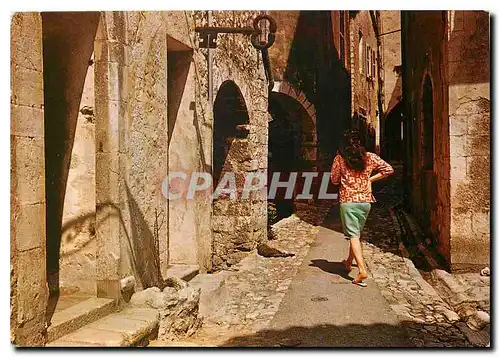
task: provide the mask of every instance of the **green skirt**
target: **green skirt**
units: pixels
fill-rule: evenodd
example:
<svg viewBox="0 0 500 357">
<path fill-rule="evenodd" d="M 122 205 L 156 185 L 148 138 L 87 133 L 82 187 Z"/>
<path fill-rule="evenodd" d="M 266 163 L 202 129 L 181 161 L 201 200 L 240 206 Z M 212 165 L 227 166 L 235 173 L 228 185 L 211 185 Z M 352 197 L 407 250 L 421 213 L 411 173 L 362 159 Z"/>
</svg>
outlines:
<svg viewBox="0 0 500 357">
<path fill-rule="evenodd" d="M 340 213 L 344 235 L 348 238 L 357 237 L 359 238 L 366 222 L 369 213 L 371 208 L 371 203 L 366 203 L 349 202 L 347 203 L 340 203 Z"/>
</svg>

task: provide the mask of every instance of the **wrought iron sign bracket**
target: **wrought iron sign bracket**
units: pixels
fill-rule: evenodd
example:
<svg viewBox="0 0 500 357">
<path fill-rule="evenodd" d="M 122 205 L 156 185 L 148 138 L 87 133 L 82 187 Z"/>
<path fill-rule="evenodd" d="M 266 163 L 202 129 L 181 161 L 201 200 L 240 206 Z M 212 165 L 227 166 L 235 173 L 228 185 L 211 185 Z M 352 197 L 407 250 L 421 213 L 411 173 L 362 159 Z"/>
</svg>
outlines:
<svg viewBox="0 0 500 357">
<path fill-rule="evenodd" d="M 269 15 L 261 14 L 254 19 L 253 23 L 253 27 L 236 28 L 234 27 L 196 27 L 195 32 L 199 33 L 200 37 L 199 48 L 217 48 L 217 40 L 218 34 L 223 33 L 243 34 L 251 37 L 251 44 L 257 49 L 262 50 L 270 47 L 274 44 L 276 30 L 277 28 L 275 20 L 271 17 Z M 269 32 L 267 40 L 264 42 L 259 39 L 262 34 L 262 29 L 259 25 L 263 21 L 269 21 Z"/>
<path fill-rule="evenodd" d="M 241 34 L 249 36 L 253 47 L 261 51 L 266 77 L 268 81 L 269 90 L 271 90 L 274 84 L 268 52 L 268 48 L 274 44 L 277 27 L 276 22 L 270 15 L 262 14 L 256 17 L 253 21 L 253 27 L 236 28 L 232 27 L 196 27 L 195 32 L 199 33 L 200 38 L 199 47 L 202 48 L 213 49 L 217 47 L 217 40 L 218 34 L 226 33 Z M 262 32 L 262 27 L 258 25 L 263 21 L 269 21 L 269 32 L 266 41 L 261 41 Z"/>
</svg>

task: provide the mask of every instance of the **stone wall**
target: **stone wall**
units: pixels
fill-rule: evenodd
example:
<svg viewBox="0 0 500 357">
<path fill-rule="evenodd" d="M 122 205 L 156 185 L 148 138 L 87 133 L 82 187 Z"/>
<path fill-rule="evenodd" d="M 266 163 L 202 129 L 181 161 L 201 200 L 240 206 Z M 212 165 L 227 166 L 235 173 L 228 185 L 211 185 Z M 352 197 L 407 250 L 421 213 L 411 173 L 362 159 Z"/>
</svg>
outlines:
<svg viewBox="0 0 500 357">
<path fill-rule="evenodd" d="M 95 136 L 94 67 L 92 64 L 87 71 L 78 115 L 65 195 L 62 224 L 59 271 L 59 288 L 62 293 L 82 293 L 90 295 L 96 295 L 96 275 L 95 270 L 96 248 L 95 232 L 96 216 L 95 210 L 96 206 L 95 195 Z"/>
<path fill-rule="evenodd" d="M 403 139 L 401 134 L 402 120 L 402 82 L 401 71 L 402 67 L 401 48 L 401 11 L 380 11 L 380 37 L 382 61 L 381 76 L 383 83 L 382 104 L 383 113 L 380 123 L 380 133 L 381 137 L 380 146 L 381 155 L 388 160 L 399 160 L 403 158 Z"/>
<path fill-rule="evenodd" d="M 11 20 L 11 185 L 11 252 L 10 305 L 11 341 L 18 346 L 39 346 L 45 343 L 46 335 L 45 312 L 47 304 L 48 292 L 46 281 L 45 234 L 45 185 L 43 87 L 42 32 L 42 19 L 39 13 L 16 13 Z"/>
<path fill-rule="evenodd" d="M 447 66 L 449 85 L 448 89 L 449 105 L 450 147 L 450 178 L 451 224 L 450 259 L 452 268 L 457 270 L 465 268 L 481 268 L 490 263 L 490 130 L 490 74 L 489 13 L 480 11 L 449 11 L 448 15 L 447 40 Z"/>
<path fill-rule="evenodd" d="M 400 19 L 401 13 L 400 11 L 381 11 L 381 35 L 383 66 L 383 71 L 384 93 L 383 103 L 384 115 L 396 104 L 395 102 L 400 100 L 401 91 L 400 76 L 394 68 L 402 65 L 401 53 L 401 23 Z"/>
<path fill-rule="evenodd" d="M 270 11 L 269 13 L 277 22 L 277 32 L 276 41 L 269 51 L 270 59 L 274 78 L 276 82 L 275 91 L 287 95 L 301 103 L 315 125 L 316 143 L 316 166 L 320 173 L 330 170 L 334 155 L 338 148 L 341 133 L 350 125 L 350 77 L 345 62 L 339 58 L 339 43 L 338 39 L 339 19 L 337 12 L 325 11 Z"/>
<path fill-rule="evenodd" d="M 172 264 L 199 265 L 201 272 L 211 270 L 213 250 L 210 195 L 198 194 L 191 200 L 185 197 L 167 202 L 162 193 L 162 183 L 170 172 L 186 172 L 188 181 L 192 172 L 212 172 L 212 147 L 213 116 L 208 98 L 206 50 L 198 48 L 194 27 L 207 24 L 207 12 L 149 12 L 103 13 L 101 21 L 101 30 L 96 42 L 96 92 L 102 93 L 97 103 L 97 167 L 98 205 L 110 205 L 110 211 L 119 213 L 108 219 L 109 229 L 119 231 L 119 244 L 113 244 L 112 240 L 98 239 L 98 252 L 114 251 L 119 260 L 107 259 L 98 270 L 99 279 L 114 280 L 133 274 L 141 287 L 158 286 L 159 271 L 165 277 L 167 268 Z M 251 154 L 253 160 L 247 164 L 247 171 L 265 170 L 267 163 L 267 86 L 261 62 L 257 58 L 257 51 L 251 45 L 249 39 L 241 35 L 221 35 L 214 53 L 214 93 L 227 80 L 233 81 L 241 92 L 247 107 L 250 120 L 248 128 L 247 155 Z M 254 199 L 244 211 L 251 217 L 253 230 L 251 237 L 245 238 L 245 243 L 250 246 L 265 238 L 265 197 Z M 250 26 L 256 12 L 214 12 L 213 17 L 214 24 L 244 26 Z M 227 232 L 217 244 L 228 245 L 235 233 Z M 229 251 L 217 259 L 226 260 Z"/>
<path fill-rule="evenodd" d="M 433 237 L 444 256 L 449 256 L 450 212 L 449 185 L 449 134 L 447 97 L 446 93 L 445 42 L 445 25 L 443 12 L 437 11 L 427 12 L 405 12 L 403 18 L 404 36 L 406 43 L 403 55 L 404 59 L 404 84 L 403 91 L 406 95 L 407 107 L 407 114 L 406 123 L 408 129 L 405 133 L 410 149 L 409 155 L 406 159 L 406 163 L 410 169 L 411 180 L 408 184 L 411 191 L 411 208 L 428 234 Z M 434 135 L 431 139 L 434 144 L 433 151 L 434 162 L 432 170 L 425 170 L 423 159 L 424 154 L 423 97 L 424 84 L 427 77 L 432 82 L 433 124 Z"/>
<path fill-rule="evenodd" d="M 490 190 L 489 183 L 490 161 L 489 117 L 490 113 L 489 84 L 489 14 L 482 12 L 446 12 L 432 11 L 403 13 L 403 36 L 406 42 L 403 56 L 405 61 L 404 84 L 407 104 L 408 122 L 406 134 L 410 149 L 408 159 L 411 166 L 411 207 L 430 235 L 436 239 L 440 250 L 453 270 L 489 263 L 489 204 Z M 426 78 L 429 78 L 432 88 L 433 118 L 433 167 L 431 171 L 424 169 L 425 134 L 424 129 L 423 97 Z"/>
<path fill-rule="evenodd" d="M 368 149 L 378 151 L 380 143 L 379 132 L 379 119 L 377 114 L 378 110 L 377 83 L 378 69 L 375 65 L 375 72 L 369 77 L 367 73 L 365 61 L 365 49 L 369 46 L 377 58 L 377 42 L 372 22 L 369 11 L 360 11 L 351 17 L 349 26 L 350 30 L 351 75 L 352 115 L 355 120 L 355 125 L 359 127 L 362 132 L 367 132 L 367 140 L 366 145 Z M 366 118 L 366 125 L 361 121 L 361 117 Z M 360 53 L 360 37 L 362 42 L 362 49 Z M 362 71 L 359 69 L 362 65 Z M 356 123 L 359 119 L 359 124 Z"/>
<path fill-rule="evenodd" d="M 248 37 L 236 34 L 232 35 L 220 35 L 217 47 L 214 51 L 213 68 L 214 96 L 216 103 L 218 97 L 223 100 L 226 95 L 218 96 L 218 91 L 227 86 L 234 87 L 231 92 L 240 94 L 229 96 L 240 102 L 240 108 L 248 114 L 247 123 L 237 128 L 239 132 L 232 142 L 222 171 L 235 171 L 238 198 L 235 202 L 223 197 L 213 202 L 212 228 L 213 232 L 212 255 L 212 271 L 237 263 L 261 242 L 267 240 L 267 196 L 265 190 L 252 192 L 247 200 L 240 198 L 245 174 L 260 172 L 266 175 L 267 169 L 267 137 L 268 133 L 267 86 L 260 53 L 252 46 Z M 230 12 L 214 11 L 212 17 L 212 26 L 230 26 L 239 27 L 252 26 L 253 19 L 260 12 L 252 11 L 238 11 Z M 206 50 L 200 50 L 197 55 L 200 80 L 206 80 L 207 76 Z M 207 24 L 206 12 L 195 12 L 196 26 L 203 26 Z M 224 116 L 219 117 L 215 111 L 213 121 L 223 120 Z M 215 132 L 217 123 L 213 122 L 212 127 Z M 227 125 L 224 120 L 220 125 Z M 226 123 L 234 126 L 234 123 Z"/>
</svg>

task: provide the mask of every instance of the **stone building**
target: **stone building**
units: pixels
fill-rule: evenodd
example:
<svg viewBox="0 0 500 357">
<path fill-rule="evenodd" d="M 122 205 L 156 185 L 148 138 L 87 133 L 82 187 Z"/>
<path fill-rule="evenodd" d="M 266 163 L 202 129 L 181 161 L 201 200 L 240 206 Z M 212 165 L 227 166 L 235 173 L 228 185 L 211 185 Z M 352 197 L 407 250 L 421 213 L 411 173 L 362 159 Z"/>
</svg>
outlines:
<svg viewBox="0 0 500 357">
<path fill-rule="evenodd" d="M 223 268 L 236 262 L 267 237 L 266 195 L 256 191 L 250 200 L 233 203 L 223 198 L 212 202 L 211 196 L 198 191 L 193 199 L 167 200 L 165 180 L 170 173 L 185 172 L 187 179 L 169 182 L 170 188 L 179 189 L 196 173 L 235 172 L 239 183 L 244 172 L 265 171 L 267 166 L 268 86 L 259 51 L 252 46 L 248 37 L 238 34 L 220 35 L 215 49 L 199 49 L 195 26 L 250 26 L 258 12 L 180 12 L 17 13 L 11 19 L 11 340 L 17 345 L 42 345 L 47 342 L 47 327 L 63 296 L 103 297 L 122 301 L 121 281 L 135 279 L 135 290 L 162 285 L 163 279 L 180 267 L 202 272 Z M 214 81 L 209 89 L 209 72 Z"/>
<path fill-rule="evenodd" d="M 288 180 L 290 172 L 299 172 L 299 176 L 293 197 L 288 200 L 283 197 L 286 190 L 277 192 L 277 205 L 281 207 L 282 215 L 286 216 L 293 212 L 293 202 L 302 191 L 304 180 L 300 177 L 300 172 L 319 172 L 312 182 L 312 197 L 317 198 L 323 175 L 329 173 L 334 156 L 338 148 L 340 135 L 350 124 L 350 81 L 347 56 L 348 52 L 347 11 L 268 11 L 277 22 L 277 31 L 275 44 L 269 50 L 274 85 L 269 97 L 269 109 L 272 119 L 269 124 L 269 173 L 282 172 L 281 181 Z M 331 186 L 327 192 L 333 192 Z"/>
<path fill-rule="evenodd" d="M 382 65 L 380 66 L 382 86 L 382 114 L 380 122 L 380 147 L 381 153 L 387 160 L 402 160 L 404 151 L 402 123 L 403 119 L 402 84 L 402 77 L 401 66 L 402 62 L 401 53 L 401 15 L 400 11 L 380 11 L 380 33 L 379 35 L 380 41 Z"/>
<path fill-rule="evenodd" d="M 419 219 L 421 224 L 434 239 L 453 271 L 487 266 L 490 261 L 490 71 L 489 13 L 480 11 L 418 11 L 414 12 L 402 12 L 401 22 L 402 28 L 403 88 L 405 107 L 404 133 L 406 146 L 405 161 L 407 165 L 406 176 L 407 204 Z"/>
<path fill-rule="evenodd" d="M 380 26 L 379 11 L 367 11 L 349 11 L 348 31 L 349 35 L 350 51 L 349 50 L 350 62 L 351 104 L 351 115 L 353 122 L 353 126 L 360 129 L 365 138 L 365 144 L 368 150 L 379 152 L 380 146 L 380 118 L 382 109 L 378 99 L 381 98 L 381 86 L 379 66 L 380 48 L 378 41 L 378 37 Z"/>
</svg>

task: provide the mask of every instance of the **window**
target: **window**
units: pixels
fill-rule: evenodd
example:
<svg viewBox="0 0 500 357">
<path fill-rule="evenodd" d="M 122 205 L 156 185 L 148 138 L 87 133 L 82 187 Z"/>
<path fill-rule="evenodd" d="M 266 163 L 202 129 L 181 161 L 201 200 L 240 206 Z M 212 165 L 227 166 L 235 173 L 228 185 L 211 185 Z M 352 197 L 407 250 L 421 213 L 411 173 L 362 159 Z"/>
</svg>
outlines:
<svg viewBox="0 0 500 357">
<path fill-rule="evenodd" d="M 364 55 L 366 51 L 364 49 L 364 42 L 363 37 L 361 32 L 359 32 L 359 36 L 358 53 L 358 63 L 359 73 L 362 75 L 364 72 Z"/>
<path fill-rule="evenodd" d="M 340 21 L 339 19 L 340 25 L 340 32 L 339 30 L 340 36 L 340 41 L 339 45 L 340 49 L 339 53 L 340 59 L 344 65 L 346 60 L 345 55 L 345 31 L 346 33 L 345 24 L 345 20 L 344 11 L 340 11 Z"/>
<path fill-rule="evenodd" d="M 372 67 L 371 72 L 371 77 L 374 78 L 376 74 L 376 54 L 374 50 L 372 50 L 372 54 L 371 59 L 372 57 L 372 64 L 371 62 Z"/>
<path fill-rule="evenodd" d="M 366 77 L 369 78 L 371 77 L 371 50 L 370 46 L 366 45 L 365 56 L 365 65 L 366 69 L 365 74 L 366 72 Z"/>
</svg>

